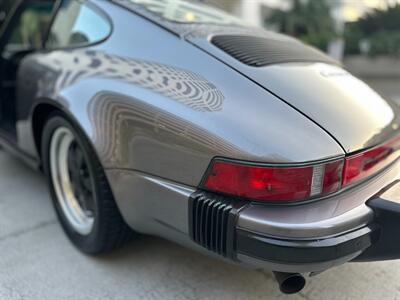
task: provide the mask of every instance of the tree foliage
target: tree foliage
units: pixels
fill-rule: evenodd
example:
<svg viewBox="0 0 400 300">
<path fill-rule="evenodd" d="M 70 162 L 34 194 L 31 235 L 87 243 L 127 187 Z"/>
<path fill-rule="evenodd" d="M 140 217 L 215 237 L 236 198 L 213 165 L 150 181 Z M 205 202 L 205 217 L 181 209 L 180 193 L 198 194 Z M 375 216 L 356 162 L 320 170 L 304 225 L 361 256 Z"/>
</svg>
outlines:
<svg viewBox="0 0 400 300">
<path fill-rule="evenodd" d="M 360 43 L 367 43 L 369 46 L 368 54 L 372 56 L 379 55 L 400 55 L 400 3 L 387 7 L 387 10 L 381 10 L 375 9 L 357 21 L 347 25 L 345 33 L 346 47 L 346 52 L 349 54 L 360 54 Z"/>
<path fill-rule="evenodd" d="M 266 25 L 271 24 L 277 26 L 279 31 L 290 35 L 300 39 L 321 49 L 326 50 L 328 44 L 336 35 L 334 21 L 330 13 L 331 8 L 326 0 L 310 0 L 306 1 L 296 0 L 292 0 L 291 9 L 287 11 L 275 10 L 271 13 L 270 17 L 266 19 Z"/>
</svg>

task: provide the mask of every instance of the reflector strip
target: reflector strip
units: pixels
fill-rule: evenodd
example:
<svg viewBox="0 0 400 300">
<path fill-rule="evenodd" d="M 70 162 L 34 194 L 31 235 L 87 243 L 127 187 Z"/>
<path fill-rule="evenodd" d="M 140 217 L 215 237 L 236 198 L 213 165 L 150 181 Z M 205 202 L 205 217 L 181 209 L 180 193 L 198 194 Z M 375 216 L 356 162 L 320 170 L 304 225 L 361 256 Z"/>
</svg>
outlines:
<svg viewBox="0 0 400 300">
<path fill-rule="evenodd" d="M 323 189 L 323 185 L 325 169 L 325 165 L 318 165 L 313 167 L 313 172 L 311 188 L 310 196 L 315 196 L 321 194 Z"/>
</svg>

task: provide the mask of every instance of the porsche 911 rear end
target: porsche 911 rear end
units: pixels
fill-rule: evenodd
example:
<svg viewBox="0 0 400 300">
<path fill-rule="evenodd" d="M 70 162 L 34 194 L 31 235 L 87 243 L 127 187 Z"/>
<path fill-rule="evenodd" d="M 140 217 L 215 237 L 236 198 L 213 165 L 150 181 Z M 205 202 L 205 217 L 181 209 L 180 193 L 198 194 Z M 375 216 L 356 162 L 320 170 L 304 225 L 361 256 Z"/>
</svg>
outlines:
<svg viewBox="0 0 400 300">
<path fill-rule="evenodd" d="M 185 129 L 175 143 L 175 152 L 168 152 L 171 147 L 143 155 L 158 164 L 154 169 L 136 163 L 136 169 L 145 170 L 145 174 L 111 169 L 107 173 L 124 218 L 133 228 L 141 232 L 160 235 L 181 243 L 236 262 L 274 270 L 283 292 L 290 293 L 299 291 L 304 285 L 304 279 L 299 273 L 317 273 L 350 261 L 364 261 L 400 258 L 400 238 L 397 229 L 400 224 L 400 162 L 399 107 L 384 99 L 362 82 L 343 69 L 340 64 L 322 53 L 291 38 L 274 33 L 242 26 L 219 15 L 211 22 L 212 14 L 201 15 L 202 6 L 193 17 L 204 17 L 205 22 L 187 22 L 175 19 L 188 15 L 187 6 L 180 7 L 180 15 L 163 14 L 163 5 L 153 6 L 142 0 L 113 1 L 147 18 L 156 25 L 167 29 L 193 48 L 188 62 L 182 57 L 175 63 L 202 76 L 205 80 L 200 86 L 212 87 L 219 97 L 208 96 L 195 104 L 205 101 L 200 114 L 193 112 L 184 117 L 171 109 L 175 115 L 166 119 L 160 128 L 174 132 L 170 124 L 174 122 Z M 192 87 L 201 94 L 202 87 L 187 83 L 187 95 Z M 150 202 L 130 201 L 128 195 L 136 199 L 147 196 Z M 173 42 L 164 46 L 181 49 Z M 170 55 L 163 53 L 163 60 L 168 61 Z M 158 144 L 164 147 L 166 142 L 160 139 Z M 228 24 L 218 24 L 222 19 Z M 201 146 L 208 150 L 201 153 Z"/>
<path fill-rule="evenodd" d="M 198 192 L 192 195 L 190 208 L 191 234 L 193 240 L 210 250 L 234 260 L 277 271 L 292 273 L 319 272 L 351 260 L 373 260 L 398 258 L 400 251 L 397 229 L 400 220 L 398 203 L 400 187 L 398 183 L 400 167 L 396 160 L 399 154 L 399 138 L 395 138 L 384 144 L 337 160 L 297 165 L 268 165 L 215 159 L 211 165 Z M 281 288 L 285 291 L 295 287 L 286 282 Z"/>
<path fill-rule="evenodd" d="M 19 142 L 21 149 L 34 156 L 39 155 L 50 179 L 53 199 L 58 205 L 60 219 L 69 237 L 80 249 L 89 253 L 98 253 L 120 245 L 123 237 L 132 237 L 128 226 L 140 233 L 157 235 L 231 261 L 274 271 L 284 293 L 300 291 L 305 282 L 300 274 L 317 273 L 350 261 L 364 261 L 400 258 L 400 161 L 400 108 L 384 99 L 326 55 L 294 39 L 275 33 L 247 27 L 223 13 L 201 5 L 175 0 L 172 13 L 167 1 L 138 0 L 91 1 L 86 8 L 95 11 L 103 24 L 109 24 L 106 36 L 95 43 L 86 46 L 35 53 L 21 62 L 18 95 L 21 102 L 35 104 L 17 124 L 18 136 L 31 138 Z M 59 10 L 70 9 L 74 13 L 80 0 Z M 55 99 L 37 104 L 36 94 L 42 99 Z"/>
<path fill-rule="evenodd" d="M 244 161 L 221 158 L 213 159 L 199 187 L 200 191 L 191 197 L 191 235 L 193 240 L 207 248 L 235 260 L 289 274 L 276 273 L 283 292 L 292 292 L 303 286 L 304 280 L 293 273 L 316 273 L 349 261 L 364 261 L 400 258 L 400 250 L 397 227 L 400 222 L 400 205 L 399 162 L 400 144 L 398 107 L 382 98 L 362 82 L 320 53 L 295 41 L 269 37 L 230 35 L 214 35 L 208 42 L 198 36 L 190 38 L 193 43 L 230 65 L 298 111 L 324 130 L 342 149 L 343 155 L 321 159 L 283 163 Z M 288 131 L 282 139 L 282 145 L 293 137 Z M 306 142 L 300 147 L 312 150 Z"/>
</svg>

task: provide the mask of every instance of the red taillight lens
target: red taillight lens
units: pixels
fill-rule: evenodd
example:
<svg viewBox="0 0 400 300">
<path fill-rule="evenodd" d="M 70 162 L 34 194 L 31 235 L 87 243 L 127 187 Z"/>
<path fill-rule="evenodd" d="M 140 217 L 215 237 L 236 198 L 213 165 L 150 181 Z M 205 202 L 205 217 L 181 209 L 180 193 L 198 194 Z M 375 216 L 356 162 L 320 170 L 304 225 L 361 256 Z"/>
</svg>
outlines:
<svg viewBox="0 0 400 300">
<path fill-rule="evenodd" d="M 283 202 L 299 201 L 330 194 L 339 190 L 343 187 L 360 181 L 378 172 L 398 158 L 400 150 L 400 135 L 384 144 L 354 155 L 350 155 L 343 159 L 307 166 L 294 167 L 256 166 L 249 164 L 218 160 L 214 161 L 207 176 L 203 182 L 202 188 L 209 190 L 239 197 L 262 201 Z"/>
<path fill-rule="evenodd" d="M 279 202 L 304 200 L 308 198 L 334 192 L 340 188 L 342 175 L 343 160 L 316 166 L 292 167 L 261 167 L 257 166 L 240 164 L 226 161 L 214 161 L 210 171 L 203 185 L 205 189 L 240 197 L 263 201 L 272 201 Z"/>
<path fill-rule="evenodd" d="M 340 161 L 336 161 L 328 163 L 325 166 L 324 182 L 322 192 L 324 194 L 329 194 L 337 191 L 341 188 L 342 182 L 343 169 L 344 165 L 343 160 L 338 160 Z"/>
<path fill-rule="evenodd" d="M 358 154 L 352 155 L 346 158 L 344 170 L 343 186 L 348 185 L 366 178 L 375 173 L 389 164 L 398 156 L 394 155 L 400 148 L 400 138 L 397 137 L 384 144 Z"/>
</svg>

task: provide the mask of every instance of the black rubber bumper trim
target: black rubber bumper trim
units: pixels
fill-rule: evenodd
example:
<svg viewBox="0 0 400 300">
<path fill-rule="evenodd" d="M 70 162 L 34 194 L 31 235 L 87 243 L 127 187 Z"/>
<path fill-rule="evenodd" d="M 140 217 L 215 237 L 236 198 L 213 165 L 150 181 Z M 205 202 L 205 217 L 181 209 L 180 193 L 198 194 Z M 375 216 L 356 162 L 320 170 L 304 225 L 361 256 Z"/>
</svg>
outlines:
<svg viewBox="0 0 400 300">
<path fill-rule="evenodd" d="M 222 196 L 202 191 L 198 191 L 189 197 L 189 232 L 192 240 L 203 247 L 224 257 L 236 260 L 236 252 L 235 248 L 236 240 L 236 226 L 238 214 L 241 209 L 246 206 L 248 202 Z"/>
<path fill-rule="evenodd" d="M 391 260 L 400 258 L 400 181 L 396 181 L 391 185 L 384 189 L 381 194 L 371 199 L 366 203 L 374 212 L 375 217 L 374 222 L 380 226 L 380 235 L 378 241 L 361 254 L 355 261 L 370 261 Z M 386 192 L 393 189 L 396 193 L 395 199 L 390 199 L 391 196 L 387 197 Z"/>
<path fill-rule="evenodd" d="M 282 240 L 268 237 L 261 234 L 252 232 L 239 228 L 237 229 L 236 238 L 236 245 L 237 253 L 266 261 L 283 264 L 285 263 L 292 264 L 306 264 L 326 262 L 335 260 L 363 251 L 375 243 L 379 236 L 379 227 L 373 224 L 362 228 L 339 236 L 317 240 Z"/>
</svg>

